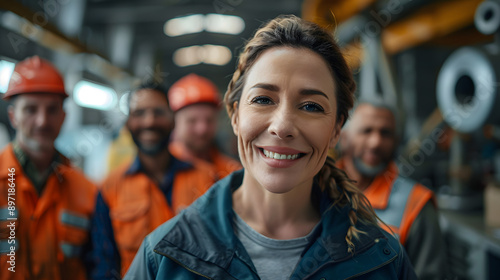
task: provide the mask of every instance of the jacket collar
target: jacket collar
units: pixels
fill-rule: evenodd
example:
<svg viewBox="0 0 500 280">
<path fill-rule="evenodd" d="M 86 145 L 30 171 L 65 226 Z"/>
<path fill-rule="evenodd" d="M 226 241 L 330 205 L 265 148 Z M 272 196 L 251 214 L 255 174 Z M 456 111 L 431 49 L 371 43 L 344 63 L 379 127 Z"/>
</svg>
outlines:
<svg viewBox="0 0 500 280">
<path fill-rule="evenodd" d="M 217 167 L 225 165 L 224 160 L 221 153 L 217 150 L 215 146 L 209 147 L 209 153 L 210 161 L 198 158 L 180 141 L 174 141 L 169 144 L 169 149 L 172 153 L 174 155 L 181 159 L 192 163 L 198 167 L 203 169 L 210 174 L 213 178 L 213 182 L 218 182 L 221 178 Z"/>
<path fill-rule="evenodd" d="M 398 177 L 399 173 L 398 167 L 394 161 L 391 161 L 385 169 L 373 179 L 372 183 L 365 189 L 363 193 L 367 197 L 371 204 L 374 209 L 384 209 L 387 207 L 389 198 L 391 193 L 392 187 L 394 180 Z M 344 158 L 342 158 L 337 161 L 336 165 L 338 168 L 345 169 L 345 165 Z"/>
<path fill-rule="evenodd" d="M 24 168 L 27 163 L 29 163 L 29 159 L 27 157 L 24 152 L 20 152 L 13 143 L 9 143 L 4 149 L 1 153 L 4 158 L 0 162 L 0 166 L 3 170 L 7 170 L 9 168 L 15 168 L 17 173 L 21 172 L 25 174 Z M 63 175 L 67 170 L 71 168 L 71 164 L 70 160 L 60 153 L 57 150 L 53 161 L 50 167 L 51 172 L 54 172 L 60 182 L 63 180 Z M 4 173 L 0 173 L 0 178 L 6 177 L 6 172 Z M 19 158 L 20 154 L 18 153 L 23 153 L 21 159 Z"/>
<path fill-rule="evenodd" d="M 16 188 L 19 192 L 23 192 L 28 196 L 32 197 L 33 201 L 37 201 L 33 216 L 35 217 L 39 217 L 56 202 L 59 200 L 61 190 L 64 186 L 66 179 L 67 173 L 72 172 L 72 168 L 70 165 L 69 160 L 60 154 L 61 163 L 55 161 L 51 168 L 53 168 L 53 175 L 50 175 L 46 183 L 46 188 L 42 194 L 37 194 L 33 185 L 26 175 L 15 154 L 12 144 L 9 144 L 0 154 L 0 169 L 7 171 L 12 168 L 16 171 L 11 173 L 6 172 L 0 173 L 0 180 L 5 178 L 11 174 L 15 173 Z M 43 197 L 42 203 L 38 203 L 40 197 Z"/>
<path fill-rule="evenodd" d="M 365 195 L 371 203 L 373 208 L 378 209 L 384 209 L 387 207 L 390 195 L 392 190 L 392 186 L 394 181 L 397 177 L 399 172 L 397 166 L 394 162 L 390 162 L 385 170 L 375 177 L 373 181 L 370 185 L 364 192 Z"/>
<path fill-rule="evenodd" d="M 176 171 L 179 170 L 184 170 L 189 169 L 194 167 L 189 163 L 178 159 L 172 155 L 170 155 L 170 162 L 168 167 L 167 170 L 171 170 L 172 169 Z M 130 165 L 128 169 L 126 170 L 125 175 L 132 175 L 140 172 L 144 172 L 144 168 L 139 158 L 139 156 L 136 156 L 134 160 Z"/>
<path fill-rule="evenodd" d="M 234 213 L 232 209 L 232 193 L 241 185 L 244 171 L 240 170 L 233 173 L 217 183 L 203 196 L 178 216 L 175 224 L 157 244 L 154 251 L 169 257 L 189 268 L 205 275 L 214 275 L 213 267 L 203 264 L 208 263 L 227 271 L 232 261 L 236 257 L 248 266 L 252 271 L 256 272 L 248 254 L 233 232 L 233 225 Z M 321 223 L 317 230 L 318 238 L 307 247 L 318 246 L 327 253 L 324 262 L 333 261 L 339 261 L 348 259 L 372 246 L 377 238 L 386 238 L 378 227 L 359 224 L 358 228 L 368 234 L 361 234 L 359 240 L 354 240 L 355 248 L 354 255 L 348 253 L 345 237 L 349 224 L 348 213 L 351 206 L 346 206 L 340 209 L 332 205 L 332 200 L 326 195 L 321 195 L 320 202 L 320 209 L 322 213 Z M 315 191 L 321 193 L 320 189 L 315 187 Z"/>
<path fill-rule="evenodd" d="M 234 216 L 232 208 L 232 192 L 240 186 L 243 178 L 243 172 L 237 172 L 228 176 L 214 185 L 201 197 L 197 200 L 187 209 L 179 214 L 175 225 L 161 240 L 156 246 L 154 250 L 160 254 L 169 256 L 183 263 L 189 267 L 207 275 L 212 274 L 204 269 L 200 264 L 199 259 L 225 269 L 228 267 L 232 259 L 236 254 L 244 260 L 246 264 L 251 264 L 250 258 L 239 241 L 236 237 L 233 231 L 232 223 Z M 253 265 L 250 266 L 254 270 Z"/>
</svg>

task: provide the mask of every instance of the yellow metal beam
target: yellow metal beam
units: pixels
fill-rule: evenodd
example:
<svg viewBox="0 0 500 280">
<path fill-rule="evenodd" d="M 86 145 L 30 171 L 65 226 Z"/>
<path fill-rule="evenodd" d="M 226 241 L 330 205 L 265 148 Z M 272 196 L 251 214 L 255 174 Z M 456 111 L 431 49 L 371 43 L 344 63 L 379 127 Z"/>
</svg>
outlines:
<svg viewBox="0 0 500 280">
<path fill-rule="evenodd" d="M 445 1 L 428 5 L 407 17 L 391 24 L 382 31 L 381 37 L 383 46 L 386 52 L 390 54 L 394 54 L 437 38 L 452 34 L 473 24 L 475 12 L 478 6 L 484 0 L 455 0 L 453 1 Z"/>
<path fill-rule="evenodd" d="M 404 18 L 390 24 L 386 28 L 382 29 L 380 34 L 384 50 L 389 54 L 394 54 L 425 43 L 432 42 L 443 44 L 448 40 L 453 40 L 464 37 L 459 35 L 462 31 L 470 34 L 470 27 L 473 26 L 474 16 L 476 9 L 483 0 L 449 0 L 431 4 L 420 9 Z M 324 16 L 325 11 L 340 11 L 340 7 L 344 5 L 347 7 L 346 1 L 310 0 L 304 2 L 303 18 L 314 21 L 331 30 L 332 22 L 333 17 L 329 18 Z M 363 51 L 359 43 L 352 43 L 345 48 L 346 59 L 352 69 L 357 68 L 362 60 Z M 484 41 L 488 39 L 483 36 L 471 36 L 468 44 L 472 44 L 478 41 Z M 360 4 L 357 2 L 362 2 L 366 7 L 373 3 L 368 0 L 352 0 L 353 5 Z M 337 21 L 346 19 L 347 15 L 354 15 L 346 12 L 345 16 L 337 17 Z M 350 11 L 355 11 L 352 6 Z M 368 36 L 374 36 L 371 32 Z M 359 58 L 354 57 L 359 54 Z"/>
<path fill-rule="evenodd" d="M 332 30 L 339 24 L 362 11 L 377 1 L 375 0 L 304 0 L 302 8 L 302 17 L 307 20 L 315 22 L 325 28 Z"/>
</svg>

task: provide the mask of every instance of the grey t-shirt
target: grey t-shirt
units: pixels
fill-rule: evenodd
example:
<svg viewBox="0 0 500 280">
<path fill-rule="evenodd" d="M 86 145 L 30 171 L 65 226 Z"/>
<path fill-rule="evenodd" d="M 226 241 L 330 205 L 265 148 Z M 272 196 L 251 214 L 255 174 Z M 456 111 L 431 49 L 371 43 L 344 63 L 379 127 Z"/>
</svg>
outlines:
<svg viewBox="0 0 500 280">
<path fill-rule="evenodd" d="M 306 236 L 300 238 L 287 240 L 278 240 L 269 238 L 259 233 L 252 228 L 240 217 L 235 212 L 234 227 L 234 232 L 244 246 L 257 270 L 259 277 L 263 280 L 274 280 L 289 279 L 300 258 L 302 252 L 308 244 L 314 232 L 318 225 Z"/>
</svg>

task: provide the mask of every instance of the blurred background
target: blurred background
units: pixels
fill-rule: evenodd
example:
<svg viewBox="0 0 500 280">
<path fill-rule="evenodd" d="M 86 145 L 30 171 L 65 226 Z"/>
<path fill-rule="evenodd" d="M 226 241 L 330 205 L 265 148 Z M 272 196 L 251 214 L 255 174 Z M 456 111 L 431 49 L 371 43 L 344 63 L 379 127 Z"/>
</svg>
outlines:
<svg viewBox="0 0 500 280">
<path fill-rule="evenodd" d="M 500 271 L 500 99 L 498 95 L 500 74 L 500 1 L 460 0 L 251 0 L 40 0 L 36 1 L 0 0 L 0 92 L 5 93 L 15 63 L 29 56 L 38 55 L 53 62 L 64 76 L 67 91 L 70 95 L 65 104 L 67 116 L 56 147 L 83 170 L 90 179 L 99 183 L 113 166 L 133 154 L 133 148 L 122 127 L 127 114 L 125 101 L 129 90 L 146 79 L 160 80 L 167 85 L 192 72 L 211 79 L 223 94 L 235 68 L 236 59 L 244 43 L 262 23 L 281 14 L 293 14 L 318 23 L 335 34 L 358 82 L 357 97 L 377 95 L 398 108 L 401 140 L 397 159 L 402 173 L 420 182 L 436 192 L 441 210 L 441 223 L 449 244 L 451 266 L 456 279 L 499 279 Z M 221 111 L 218 146 L 227 153 L 237 158 L 233 134 L 226 113 Z M 15 136 L 7 117 L 7 103 L 0 99 L 0 149 Z"/>
</svg>

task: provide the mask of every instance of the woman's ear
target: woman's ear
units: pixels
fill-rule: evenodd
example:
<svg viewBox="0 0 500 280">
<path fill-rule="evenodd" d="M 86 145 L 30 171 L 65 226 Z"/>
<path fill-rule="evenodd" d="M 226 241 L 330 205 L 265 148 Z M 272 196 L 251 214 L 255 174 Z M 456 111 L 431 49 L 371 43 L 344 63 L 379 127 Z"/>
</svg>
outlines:
<svg viewBox="0 0 500 280">
<path fill-rule="evenodd" d="M 329 148 L 331 149 L 335 148 L 335 147 L 338 142 L 339 138 L 341 134 L 341 129 L 344 121 L 342 116 L 341 119 L 338 121 L 336 123 L 331 136 Z"/>
<path fill-rule="evenodd" d="M 238 136 L 238 126 L 239 122 L 238 117 L 238 103 L 237 101 L 233 103 L 233 112 L 231 118 L 231 124 L 233 129 L 233 133 L 237 136 Z"/>
</svg>

